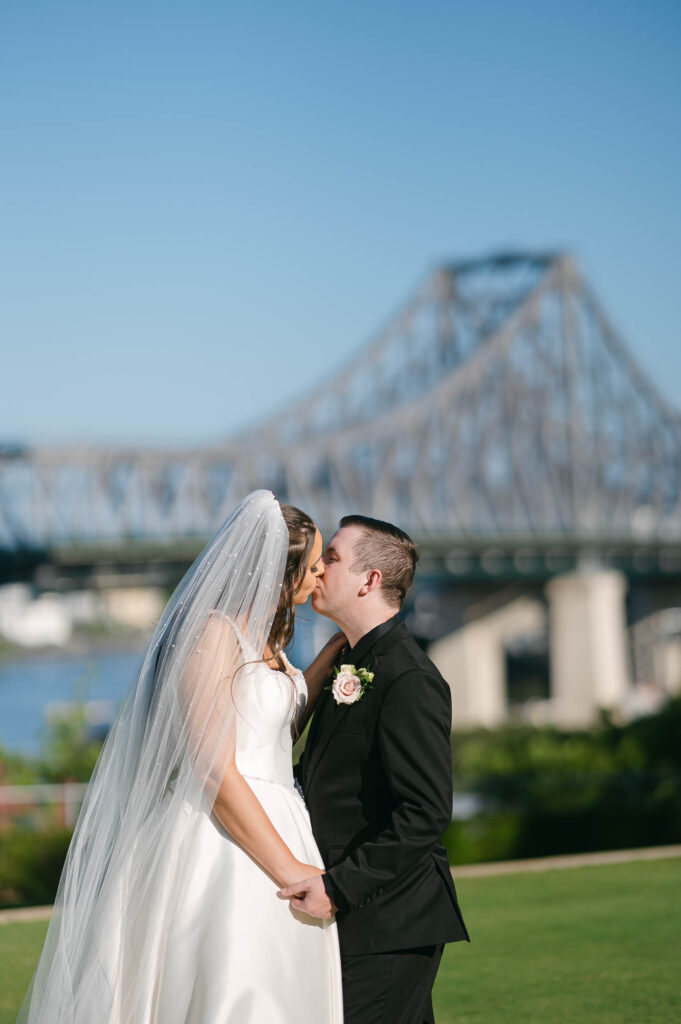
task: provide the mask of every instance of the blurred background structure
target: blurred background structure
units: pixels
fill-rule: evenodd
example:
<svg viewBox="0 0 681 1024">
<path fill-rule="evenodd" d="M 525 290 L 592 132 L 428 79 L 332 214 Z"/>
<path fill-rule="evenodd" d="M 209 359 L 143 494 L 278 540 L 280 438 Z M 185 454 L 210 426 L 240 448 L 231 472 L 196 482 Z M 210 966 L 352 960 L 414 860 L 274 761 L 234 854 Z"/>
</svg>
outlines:
<svg viewBox="0 0 681 1024">
<path fill-rule="evenodd" d="M 513 714 L 570 727 L 591 725 L 605 709 L 624 719 L 652 709 L 681 689 L 681 417 L 668 407 L 624 346 L 571 259 L 565 254 L 507 253 L 439 267 L 366 348 L 316 390 L 226 445 L 195 449 L 19 448 L 0 452 L 0 570 L 5 582 L 30 583 L 42 596 L 42 640 L 59 643 L 67 638 L 66 609 L 73 619 L 89 594 L 98 594 L 100 612 L 131 625 L 153 619 L 157 609 L 148 587 L 172 587 L 208 537 L 245 493 L 262 486 L 309 511 L 329 536 L 342 514 L 357 512 L 399 523 L 419 541 L 423 559 L 406 618 L 452 684 L 455 726 L 500 725 Z M 0 629 L 24 643 L 39 626 L 15 588 L 0 605 Z"/>
<path fill-rule="evenodd" d="M 50 901 L 82 793 L 107 730 L 172 588 L 222 517 L 253 487 L 267 487 L 313 514 L 328 537 L 342 514 L 355 510 L 396 521 L 417 538 L 423 554 L 405 618 L 453 687 L 455 804 L 447 845 L 456 862 L 677 842 L 681 839 L 681 366 L 677 297 L 681 266 L 681 135 L 679 131 L 681 7 L 662 0 L 640 2 L 408 3 L 226 5 L 216 0 L 99 3 L 35 0 L 0 12 L 0 167 L 0 339 L 0 905 Z M 293 659 L 302 664 L 329 625 L 301 609 Z M 389 309 L 378 333 L 364 334 Z"/>
</svg>

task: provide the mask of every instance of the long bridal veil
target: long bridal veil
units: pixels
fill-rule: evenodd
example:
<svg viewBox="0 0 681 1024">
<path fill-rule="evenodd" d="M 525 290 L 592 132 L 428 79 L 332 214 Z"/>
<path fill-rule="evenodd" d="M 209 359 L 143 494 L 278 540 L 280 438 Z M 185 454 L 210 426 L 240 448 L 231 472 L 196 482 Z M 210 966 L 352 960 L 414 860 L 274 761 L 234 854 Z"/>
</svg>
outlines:
<svg viewBox="0 0 681 1024">
<path fill-rule="evenodd" d="M 270 491 L 257 491 L 248 496 L 220 528 L 177 587 L 166 608 L 146 652 L 138 680 L 110 732 L 87 791 L 67 857 L 43 953 L 19 1017 L 20 1024 L 140 1024 L 152 1018 L 156 990 L 163 967 L 164 946 L 177 902 L 183 897 L 191 866 L 192 819 L 209 812 L 235 745 L 239 670 L 247 660 L 262 656 L 280 594 L 289 538 L 279 505 Z"/>
</svg>

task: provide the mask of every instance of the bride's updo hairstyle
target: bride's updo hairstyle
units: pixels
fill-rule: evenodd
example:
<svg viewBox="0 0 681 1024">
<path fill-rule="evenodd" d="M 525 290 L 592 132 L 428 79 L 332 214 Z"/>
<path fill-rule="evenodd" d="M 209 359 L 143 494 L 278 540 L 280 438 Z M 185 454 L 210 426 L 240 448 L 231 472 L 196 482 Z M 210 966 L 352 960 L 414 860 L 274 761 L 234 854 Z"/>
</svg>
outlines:
<svg viewBox="0 0 681 1024">
<path fill-rule="evenodd" d="M 281 512 L 288 531 L 289 539 L 287 558 L 279 603 L 273 620 L 268 643 L 272 656 L 276 656 L 292 642 L 294 634 L 294 597 L 304 577 L 308 559 L 314 542 L 316 527 L 312 519 L 301 510 L 291 505 L 280 504 Z"/>
</svg>

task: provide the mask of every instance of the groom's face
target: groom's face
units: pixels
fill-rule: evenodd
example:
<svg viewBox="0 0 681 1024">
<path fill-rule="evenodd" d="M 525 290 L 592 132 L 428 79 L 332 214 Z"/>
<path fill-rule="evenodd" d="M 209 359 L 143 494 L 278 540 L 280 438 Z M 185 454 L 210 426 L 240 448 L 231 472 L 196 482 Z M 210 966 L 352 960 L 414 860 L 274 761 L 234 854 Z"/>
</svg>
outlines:
<svg viewBox="0 0 681 1024">
<path fill-rule="evenodd" d="M 323 556 L 324 574 L 318 581 L 312 599 L 312 604 L 315 611 L 329 618 L 351 606 L 359 599 L 358 593 L 365 580 L 366 573 L 352 571 L 355 560 L 354 546 L 362 531 L 356 526 L 348 526 L 340 529 L 333 535 L 326 548 Z"/>
</svg>

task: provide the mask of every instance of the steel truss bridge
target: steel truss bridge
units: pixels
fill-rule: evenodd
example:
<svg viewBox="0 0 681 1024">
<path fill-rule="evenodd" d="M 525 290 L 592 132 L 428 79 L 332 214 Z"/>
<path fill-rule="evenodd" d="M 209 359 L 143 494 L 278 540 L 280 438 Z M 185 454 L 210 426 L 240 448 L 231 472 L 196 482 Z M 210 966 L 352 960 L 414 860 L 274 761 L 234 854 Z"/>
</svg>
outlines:
<svg viewBox="0 0 681 1024">
<path fill-rule="evenodd" d="M 681 571 L 681 421 L 635 363 L 568 254 L 511 253 L 438 267 L 376 337 L 313 393 L 227 443 L 201 449 L 66 448 L 0 448 L 0 579 L 28 578 L 39 564 L 85 569 L 102 562 L 125 574 L 144 564 L 186 564 L 231 509 L 248 491 L 262 486 L 309 511 L 327 531 L 345 512 L 356 511 L 399 523 L 421 542 L 433 569 L 496 576 L 545 575 L 592 556 L 662 574 Z"/>
</svg>

